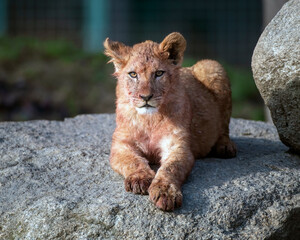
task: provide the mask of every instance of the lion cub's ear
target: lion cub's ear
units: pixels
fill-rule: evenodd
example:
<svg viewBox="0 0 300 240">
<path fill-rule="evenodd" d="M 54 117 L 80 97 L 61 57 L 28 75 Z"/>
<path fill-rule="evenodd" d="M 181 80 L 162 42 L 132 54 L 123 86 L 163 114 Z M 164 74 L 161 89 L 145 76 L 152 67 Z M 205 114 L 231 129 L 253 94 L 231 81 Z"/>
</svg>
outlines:
<svg viewBox="0 0 300 240">
<path fill-rule="evenodd" d="M 159 48 L 159 50 L 162 52 L 168 53 L 168 59 L 172 60 L 174 65 L 180 65 L 182 62 L 183 58 L 183 54 L 186 47 L 186 41 L 183 36 L 179 33 L 177 32 L 175 32 L 170 34 L 160 43 Z"/>
<path fill-rule="evenodd" d="M 111 41 L 109 38 L 105 38 L 107 39 L 104 41 L 105 52 L 104 50 L 105 55 L 106 55 L 112 59 L 108 62 L 113 62 L 116 72 L 120 69 L 125 66 L 129 58 L 129 56 L 131 48 L 127 46 L 120 42 L 115 41 Z"/>
</svg>

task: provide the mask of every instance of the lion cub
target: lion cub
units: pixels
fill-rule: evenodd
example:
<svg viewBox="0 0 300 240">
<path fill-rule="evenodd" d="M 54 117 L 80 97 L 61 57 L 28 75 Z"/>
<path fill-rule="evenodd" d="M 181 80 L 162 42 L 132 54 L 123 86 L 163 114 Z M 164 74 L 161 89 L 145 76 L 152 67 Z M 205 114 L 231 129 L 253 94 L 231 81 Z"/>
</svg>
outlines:
<svg viewBox="0 0 300 240">
<path fill-rule="evenodd" d="M 118 80 L 116 91 L 117 98 L 116 105 L 116 120 L 117 126 L 113 135 L 110 159 L 111 167 L 117 172 L 123 175 L 125 179 L 125 190 L 139 194 L 149 194 L 151 201 L 159 208 L 165 211 L 170 211 L 182 205 L 182 198 L 181 187 L 184 181 L 189 174 L 196 158 L 204 157 L 210 154 L 217 157 L 226 158 L 236 157 L 236 147 L 229 137 L 229 124 L 231 112 L 231 93 L 229 80 L 223 68 L 217 61 L 205 60 L 200 61 L 190 68 L 181 68 L 186 42 L 183 36 L 179 33 L 171 33 L 160 43 L 149 41 L 137 44 L 132 47 L 127 46 L 122 43 L 112 41 L 107 38 L 104 43 L 106 55 L 110 57 L 115 67 L 114 75 Z M 148 164 L 161 164 L 156 174 L 151 168 Z"/>
</svg>

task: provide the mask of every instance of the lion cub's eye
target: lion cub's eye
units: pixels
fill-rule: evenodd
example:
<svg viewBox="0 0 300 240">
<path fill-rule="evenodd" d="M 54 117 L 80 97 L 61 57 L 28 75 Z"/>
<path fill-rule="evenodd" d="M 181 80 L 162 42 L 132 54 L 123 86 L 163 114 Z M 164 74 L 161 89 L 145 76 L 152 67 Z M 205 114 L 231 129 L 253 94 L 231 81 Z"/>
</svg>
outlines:
<svg viewBox="0 0 300 240">
<path fill-rule="evenodd" d="M 128 73 L 131 78 L 137 78 L 137 73 L 135 72 L 130 72 Z"/>
<path fill-rule="evenodd" d="M 164 71 L 160 70 L 155 72 L 155 77 L 158 78 L 156 77 L 161 77 L 164 73 Z"/>
</svg>

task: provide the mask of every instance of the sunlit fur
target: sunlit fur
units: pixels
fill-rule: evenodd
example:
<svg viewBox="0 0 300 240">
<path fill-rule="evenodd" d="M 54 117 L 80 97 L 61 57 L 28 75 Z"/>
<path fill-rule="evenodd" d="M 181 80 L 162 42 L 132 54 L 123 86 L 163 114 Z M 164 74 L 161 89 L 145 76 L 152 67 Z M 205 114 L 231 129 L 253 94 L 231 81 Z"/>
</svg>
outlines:
<svg viewBox="0 0 300 240">
<path fill-rule="evenodd" d="M 234 143 L 230 140 L 228 126 L 231 113 L 231 94 L 230 85 L 226 73 L 220 64 L 212 60 L 203 60 L 188 68 L 180 68 L 186 43 L 182 35 L 178 33 L 171 33 L 159 44 L 151 41 L 147 41 L 130 47 L 118 42 L 114 42 L 108 39 L 104 42 L 105 52 L 111 59 L 115 66 L 115 76 L 118 80 L 116 91 L 117 98 L 116 105 L 116 120 L 117 126 L 113 135 L 110 160 L 112 168 L 125 177 L 125 190 L 141 194 L 149 194 L 151 201 L 160 209 L 169 211 L 182 205 L 181 186 L 191 170 L 195 159 L 210 155 L 227 158 L 236 156 L 236 149 Z M 156 173 L 150 168 L 149 164 L 160 164 L 160 167 Z M 151 99 L 147 102 L 140 97 L 152 95 Z M 157 77 L 155 71 L 163 71 L 163 76 Z M 135 74 L 130 75 L 131 71 L 137 73 L 137 78 Z"/>
</svg>

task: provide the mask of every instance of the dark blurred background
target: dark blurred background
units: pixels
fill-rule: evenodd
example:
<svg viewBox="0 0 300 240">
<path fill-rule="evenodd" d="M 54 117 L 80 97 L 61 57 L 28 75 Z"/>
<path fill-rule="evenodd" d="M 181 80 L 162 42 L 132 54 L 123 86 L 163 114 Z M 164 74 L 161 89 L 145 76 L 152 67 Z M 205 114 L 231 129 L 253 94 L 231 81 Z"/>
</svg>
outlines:
<svg viewBox="0 0 300 240">
<path fill-rule="evenodd" d="M 114 68 L 106 63 L 108 59 L 102 53 L 103 49 L 102 44 L 106 37 L 123 42 L 129 45 L 149 39 L 159 42 L 168 34 L 174 31 L 182 32 L 187 41 L 187 48 L 183 65 L 190 66 L 198 60 L 205 58 L 211 58 L 220 61 L 226 69 L 230 78 L 232 86 L 233 108 L 233 116 L 250 119 L 264 120 L 264 110 L 262 101 L 253 80 L 250 66 L 252 53 L 256 43 L 264 27 L 281 7 L 285 0 L 254 0 L 250 1 L 232 0 L 212 0 L 208 1 L 194 0 L 139 0 L 0 0 L 0 121 L 13 121 L 37 119 L 60 119 L 86 113 L 95 113 L 114 112 L 115 96 L 114 92 L 116 80 L 111 76 Z"/>
</svg>

